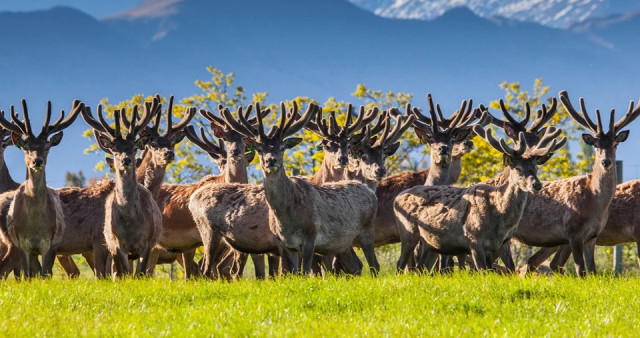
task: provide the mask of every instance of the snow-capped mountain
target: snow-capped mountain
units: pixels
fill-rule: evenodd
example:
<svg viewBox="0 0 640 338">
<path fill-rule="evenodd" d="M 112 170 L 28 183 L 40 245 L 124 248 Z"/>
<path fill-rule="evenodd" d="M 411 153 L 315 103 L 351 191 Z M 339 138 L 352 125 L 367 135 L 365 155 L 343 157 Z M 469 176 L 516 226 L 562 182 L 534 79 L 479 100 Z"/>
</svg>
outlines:
<svg viewBox="0 0 640 338">
<path fill-rule="evenodd" d="M 467 7 L 477 15 L 485 18 L 502 17 L 514 20 L 535 22 L 547 26 L 557 28 L 568 28 L 576 24 L 592 18 L 608 16 L 623 13 L 640 8 L 640 1 L 636 0 L 349 0 L 349 1 L 382 17 L 427 20 L 435 19 L 451 9 L 457 7 Z"/>
</svg>

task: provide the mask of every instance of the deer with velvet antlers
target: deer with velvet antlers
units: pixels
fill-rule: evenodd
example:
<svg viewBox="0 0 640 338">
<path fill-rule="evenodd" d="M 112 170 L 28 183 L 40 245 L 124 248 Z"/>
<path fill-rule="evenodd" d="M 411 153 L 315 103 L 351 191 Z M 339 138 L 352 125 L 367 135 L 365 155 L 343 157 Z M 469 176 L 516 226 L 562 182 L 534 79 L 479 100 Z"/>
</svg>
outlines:
<svg viewBox="0 0 640 338">
<path fill-rule="evenodd" d="M 400 258 L 396 267 L 403 270 L 420 238 L 424 241 L 427 249 L 447 255 L 471 254 L 476 269 L 487 269 L 512 230 L 519 222 L 530 192 L 539 192 L 542 188 L 542 184 L 536 176 L 537 166 L 546 162 L 556 150 L 564 145 L 566 137 L 559 141 L 555 139 L 561 131 L 548 129 L 537 144 L 527 144 L 523 133 L 519 133 L 519 142 L 515 149 L 508 146 L 504 140 L 497 141 L 489 130 L 485 131 L 481 125 L 475 125 L 474 132 L 485 139 L 492 147 L 503 154 L 505 164 L 511 169 L 508 182 L 499 186 L 477 184 L 466 187 L 438 186 L 423 186 L 411 188 L 399 194 L 395 201 L 394 210 L 399 224 L 410 236 L 403 238 Z"/>
<path fill-rule="evenodd" d="M 138 121 L 138 107 L 134 106 L 130 122 L 126 117 L 124 109 L 114 111 L 115 128 L 111 128 L 102 115 L 102 108 L 99 104 L 98 109 L 99 122 L 95 120 L 89 109 L 83 110 L 82 117 L 93 130 L 97 143 L 102 150 L 114 157 L 106 159 L 108 164 L 112 167 L 115 173 L 115 185 L 112 191 L 107 197 L 105 203 L 104 235 L 107 248 L 114 260 L 117 275 L 130 274 L 129 258 L 141 258 L 136 273 L 140 275 L 146 273 L 150 262 L 155 259 L 150 257 L 152 249 L 156 243 L 159 236 L 162 224 L 162 215 L 150 191 L 137 182 L 135 173 L 136 153 L 137 149 L 143 149 L 149 140 L 149 136 L 138 137 L 138 134 L 154 116 L 146 108 L 142 117 Z M 127 130 L 126 136 L 122 135 L 121 124 L 125 126 Z M 96 260 L 95 265 L 104 264 L 104 256 L 101 261 Z"/>
<path fill-rule="evenodd" d="M 11 122 L 4 118 L 4 112 L 0 112 L 0 125 L 12 132 L 11 139 L 16 146 L 24 151 L 27 170 L 27 180 L 17 188 L 7 213 L 6 222 L 7 233 L 12 243 L 20 253 L 24 277 L 30 277 L 31 265 L 36 264 L 39 255 L 42 255 L 42 265 L 41 274 L 45 276 L 51 274 L 56 252 L 64 234 L 65 228 L 65 221 L 60 200 L 57 192 L 46 185 L 45 167 L 50 148 L 59 144 L 63 136 L 62 130 L 72 124 L 85 105 L 76 99 L 70 113 L 65 120 L 63 111 L 60 118 L 50 125 L 51 113 L 51 101 L 48 102 L 44 123 L 40 132 L 37 136 L 33 133 L 26 103 L 23 98 L 22 104 L 24 120 L 20 121 L 12 105 L 10 114 Z"/>
</svg>

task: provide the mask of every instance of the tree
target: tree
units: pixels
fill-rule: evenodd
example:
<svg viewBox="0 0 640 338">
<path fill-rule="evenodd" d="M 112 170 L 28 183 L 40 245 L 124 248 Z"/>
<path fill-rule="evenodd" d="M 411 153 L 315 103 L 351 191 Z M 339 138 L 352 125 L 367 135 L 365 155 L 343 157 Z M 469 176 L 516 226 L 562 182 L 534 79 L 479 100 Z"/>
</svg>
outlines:
<svg viewBox="0 0 640 338">
<path fill-rule="evenodd" d="M 85 176 L 84 176 L 82 171 L 77 172 L 79 173 L 66 172 L 65 177 L 65 187 L 78 187 L 83 188 L 85 185 L 85 180 L 86 182 Z"/>
</svg>

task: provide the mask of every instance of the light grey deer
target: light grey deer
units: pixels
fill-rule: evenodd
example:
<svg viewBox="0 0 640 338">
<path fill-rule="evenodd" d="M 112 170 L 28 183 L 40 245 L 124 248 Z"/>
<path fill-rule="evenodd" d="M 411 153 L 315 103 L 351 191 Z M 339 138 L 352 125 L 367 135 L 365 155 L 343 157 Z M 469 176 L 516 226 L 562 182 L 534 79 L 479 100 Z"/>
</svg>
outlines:
<svg viewBox="0 0 640 338">
<path fill-rule="evenodd" d="M 293 116 L 287 118 L 286 112 L 281 112 L 281 118 L 277 126 L 273 126 L 269 132 L 265 133 L 262 118 L 258 114 L 258 129 L 255 128 L 240 116 L 240 121 L 235 120 L 228 111 L 223 111 L 223 117 L 236 130 L 249 138 L 252 145 L 258 153 L 264 176 L 264 189 L 270 212 L 270 227 L 282 243 L 287 264 L 294 267 L 291 271 L 296 271 L 298 264 L 296 252 L 302 252 L 303 272 L 309 275 L 315 251 L 320 254 L 336 254 L 343 263 L 345 270 L 350 273 L 358 273 L 359 264 L 351 254 L 353 242 L 357 238 L 362 248 L 372 273 L 376 274 L 380 268 L 375 255 L 373 239 L 374 235 L 373 225 L 377 202 L 374 192 L 363 184 L 353 181 L 330 183 L 317 186 L 303 178 L 287 177 L 283 165 L 284 151 L 293 147 L 301 142 L 302 138 L 288 138 L 304 126 L 321 108 L 311 103 L 304 115 L 298 119 Z"/>
<path fill-rule="evenodd" d="M 133 108 L 131 121 L 127 120 L 124 109 L 114 111 L 115 128 L 111 128 L 102 115 L 102 106 L 98 105 L 98 122 L 88 109 L 83 110 L 82 116 L 86 123 L 93 128 L 94 135 L 99 146 L 103 150 L 114 157 L 106 159 L 115 172 L 115 185 L 112 191 L 107 197 L 105 203 L 104 235 L 107 248 L 113 258 L 117 277 L 130 273 L 129 258 L 141 260 L 137 268 L 136 274 L 141 275 L 148 272 L 147 268 L 154 258 L 150 257 L 152 248 L 156 243 L 159 236 L 162 224 L 162 215 L 150 191 L 137 182 L 135 170 L 136 150 L 144 148 L 150 136 L 138 137 L 138 134 L 154 116 L 146 109 L 139 121 L 137 104 Z M 96 259 L 95 265 L 106 265 L 106 257 L 101 257 L 101 260 Z M 127 127 L 127 136 L 122 136 L 121 123 Z"/>
<path fill-rule="evenodd" d="M 500 186 L 477 184 L 466 187 L 440 186 L 422 186 L 409 189 L 398 195 L 393 207 L 400 226 L 413 236 L 403 239 L 401 253 L 397 266 L 399 270 L 403 270 L 420 238 L 424 241 L 427 249 L 447 255 L 471 254 L 476 269 L 484 270 L 488 268 L 510 232 L 519 222 L 530 192 L 539 192 L 542 188 L 542 184 L 536 176 L 537 166 L 546 162 L 556 150 L 564 145 L 566 137 L 559 141 L 555 139 L 561 131 L 548 129 L 538 144 L 527 144 L 523 133 L 519 133 L 519 143 L 515 149 L 508 146 L 503 139 L 499 141 L 494 138 L 490 130 L 485 131 L 481 125 L 475 125 L 474 132 L 483 138 L 495 149 L 503 154 L 505 164 L 511 168 L 508 182 Z"/>
<path fill-rule="evenodd" d="M 12 105 L 10 110 L 11 122 L 5 119 L 4 112 L 0 112 L 0 125 L 12 132 L 11 139 L 16 146 L 24 151 L 27 170 L 27 180 L 18 187 L 8 210 L 6 220 L 6 227 L 9 238 L 20 254 L 22 265 L 22 270 L 25 277 L 32 277 L 30 266 L 37 263 L 38 255 L 42 255 L 42 264 L 41 275 L 46 276 L 51 274 L 57 248 L 61 241 L 65 227 L 65 222 L 60 200 L 57 192 L 46 185 L 45 169 L 50 148 L 59 144 L 63 136 L 62 130 L 71 125 L 78 115 L 84 108 L 84 104 L 76 99 L 73 103 L 72 110 L 65 120 L 63 111 L 60 118 L 50 125 L 51 113 L 51 102 L 47 102 L 47 109 L 43 126 L 37 137 L 33 132 L 26 102 L 23 98 L 22 103 L 24 120 L 20 121 Z"/>
</svg>

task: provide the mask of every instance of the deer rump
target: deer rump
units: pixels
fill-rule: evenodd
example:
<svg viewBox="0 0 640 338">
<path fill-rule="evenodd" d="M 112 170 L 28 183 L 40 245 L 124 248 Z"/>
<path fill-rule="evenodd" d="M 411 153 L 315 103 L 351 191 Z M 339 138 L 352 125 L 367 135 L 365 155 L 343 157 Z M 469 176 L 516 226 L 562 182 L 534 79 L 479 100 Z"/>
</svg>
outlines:
<svg viewBox="0 0 640 338">
<path fill-rule="evenodd" d="M 468 187 L 436 186 L 419 186 L 403 191 L 395 200 L 394 209 L 399 221 L 407 228 L 412 227 L 412 231 L 420 234 L 430 250 L 443 254 L 452 255 L 469 254 L 474 243 L 482 247 L 489 253 L 494 254 L 508 236 L 511 229 L 517 225 L 526 202 L 517 208 L 506 208 L 500 211 L 490 204 L 491 196 L 501 194 L 498 187 L 481 184 Z M 490 221 L 507 218 L 514 220 L 501 224 Z M 505 217 L 504 210 L 512 213 L 511 217 Z"/>
</svg>

